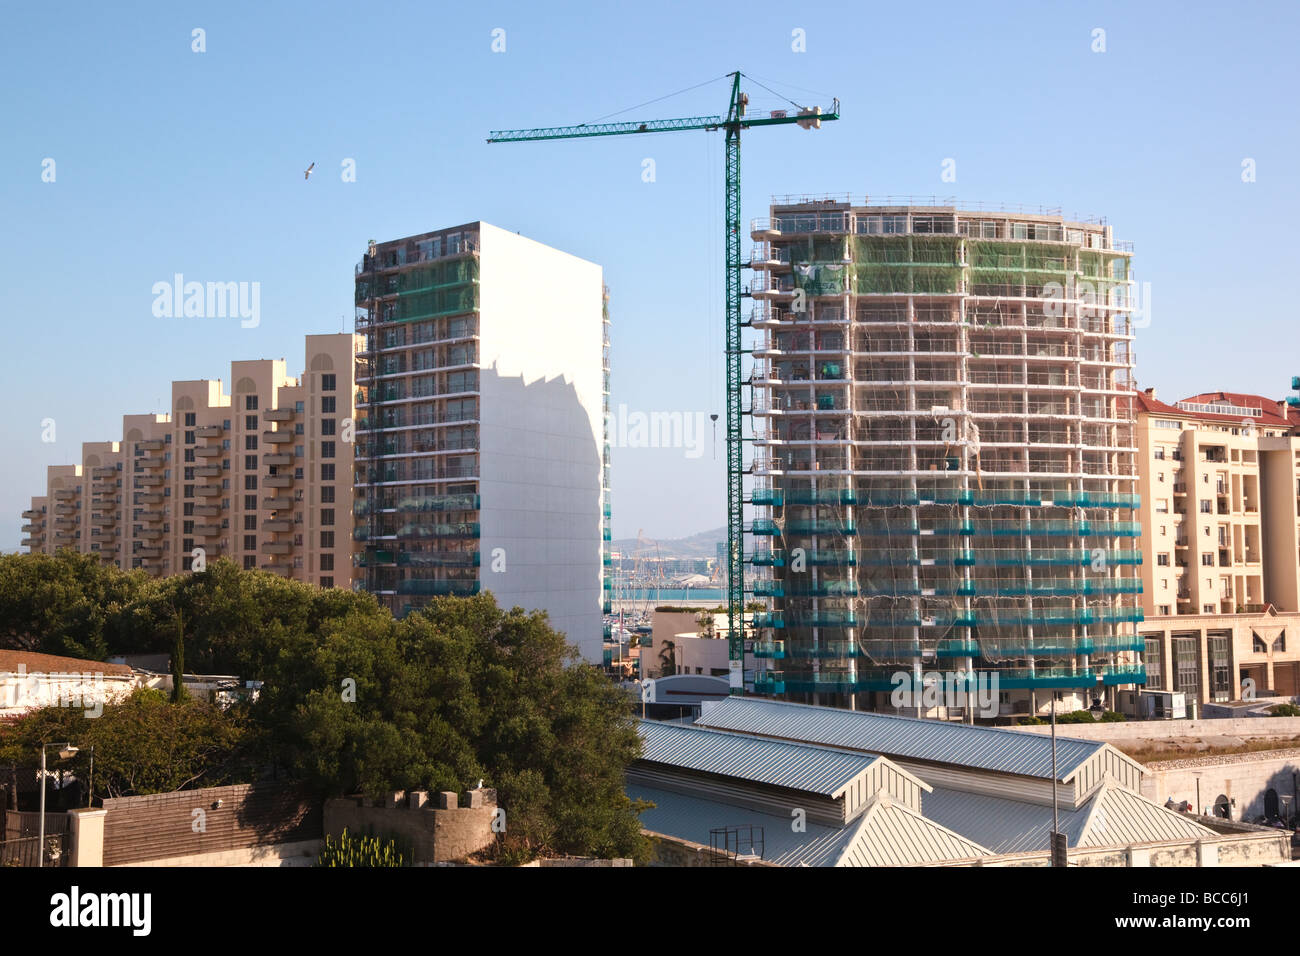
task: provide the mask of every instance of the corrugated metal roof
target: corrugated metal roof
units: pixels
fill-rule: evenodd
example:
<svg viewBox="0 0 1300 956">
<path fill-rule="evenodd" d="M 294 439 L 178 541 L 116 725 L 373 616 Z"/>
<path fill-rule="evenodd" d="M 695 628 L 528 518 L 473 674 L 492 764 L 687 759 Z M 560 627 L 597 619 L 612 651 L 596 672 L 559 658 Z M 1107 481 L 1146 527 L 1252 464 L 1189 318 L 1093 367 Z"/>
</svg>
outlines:
<svg viewBox="0 0 1300 956">
<path fill-rule="evenodd" d="M 640 817 L 642 827 L 648 830 L 710 846 L 710 829 L 723 827 L 752 825 L 762 827 L 765 846 L 762 859 L 785 866 L 829 866 L 841 855 L 841 846 L 853 832 L 847 827 L 833 827 L 807 822 L 803 832 L 793 832 L 790 818 L 765 813 L 733 805 L 637 785 L 629 785 L 626 790 L 629 797 L 654 802 L 655 808 L 643 812 Z"/>
<path fill-rule="evenodd" d="M 771 738 L 800 741 L 903 758 L 1051 779 L 1051 743 L 1048 737 L 1013 730 L 744 697 L 730 697 L 706 709 L 696 725 Z M 1078 767 L 1108 745 L 1103 742 L 1056 736 L 1058 780 L 1069 780 Z"/>
<path fill-rule="evenodd" d="M 1184 815 L 1173 811 L 1120 787 L 1106 783 L 1085 808 L 1089 811 L 1079 839 L 1079 846 L 1108 846 L 1131 843 L 1201 839 L 1214 835 L 1213 831 Z"/>
<path fill-rule="evenodd" d="M 642 812 L 641 823 L 645 829 L 709 846 L 711 828 L 752 825 L 763 829 L 763 860 L 785 866 L 900 866 L 924 864 L 987 855 L 988 850 L 888 799 L 877 798 L 862 816 L 841 828 L 808 823 L 804 832 L 793 832 L 788 818 L 654 788 L 632 785 L 627 788 L 628 797 L 655 802 L 656 808 Z"/>
<path fill-rule="evenodd" d="M 989 851 L 978 844 L 888 798 L 877 797 L 856 826 L 853 838 L 847 842 L 835 866 L 909 866 L 989 855 Z"/>
<path fill-rule="evenodd" d="M 1192 820 L 1172 812 L 1139 795 L 1108 782 L 1099 787 L 1078 810 L 1059 808 L 1060 827 L 1071 847 L 1121 846 L 1136 843 L 1197 839 L 1213 836 L 1213 832 Z M 923 808 L 927 817 L 999 854 L 1046 850 L 1052 825 L 1052 807 L 938 787 L 925 797 Z"/>
<path fill-rule="evenodd" d="M 855 779 L 866 772 L 881 757 L 830 749 L 807 744 L 771 740 L 688 725 L 641 720 L 639 730 L 643 743 L 642 760 L 731 777 L 835 798 Z"/>
</svg>

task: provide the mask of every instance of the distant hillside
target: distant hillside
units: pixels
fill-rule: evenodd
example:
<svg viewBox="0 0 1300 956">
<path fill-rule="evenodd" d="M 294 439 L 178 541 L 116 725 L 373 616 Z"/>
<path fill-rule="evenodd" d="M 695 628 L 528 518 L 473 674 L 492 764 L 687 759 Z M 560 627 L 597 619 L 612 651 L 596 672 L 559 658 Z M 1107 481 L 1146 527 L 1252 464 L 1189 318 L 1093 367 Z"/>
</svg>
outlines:
<svg viewBox="0 0 1300 956">
<path fill-rule="evenodd" d="M 658 540 L 658 555 L 664 558 L 712 558 L 716 556 L 717 544 L 726 541 L 726 528 L 723 526 L 680 539 Z M 656 555 L 653 546 L 646 550 L 644 545 L 639 546 L 635 538 L 616 539 L 610 543 L 613 550 L 628 555 L 640 552 L 650 556 Z"/>
</svg>

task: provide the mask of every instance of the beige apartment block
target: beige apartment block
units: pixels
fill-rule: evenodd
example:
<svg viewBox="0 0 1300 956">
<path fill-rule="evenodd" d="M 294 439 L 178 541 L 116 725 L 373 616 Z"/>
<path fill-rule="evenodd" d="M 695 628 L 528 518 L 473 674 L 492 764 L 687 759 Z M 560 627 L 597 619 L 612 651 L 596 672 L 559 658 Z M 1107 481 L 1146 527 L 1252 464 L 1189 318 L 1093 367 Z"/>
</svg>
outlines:
<svg viewBox="0 0 1300 956">
<path fill-rule="evenodd" d="M 45 496 L 32 496 L 29 508 L 22 513 L 24 522 L 21 528 L 24 536 L 20 543 L 22 547 L 27 548 L 29 553 L 46 553 L 49 530 L 49 499 Z"/>
<path fill-rule="evenodd" d="M 220 380 L 173 381 L 169 413 L 123 416 L 122 441 L 83 445 L 83 465 L 50 467 L 46 498 L 34 498 L 28 512 L 29 550 L 51 553 L 64 546 L 97 553 L 123 569 L 139 568 L 161 576 L 180 573 L 225 555 L 245 568 L 257 568 L 326 587 L 350 583 L 355 357 L 364 340 L 350 334 L 306 336 L 304 374 L 289 378 L 284 359 L 233 362 L 229 395 Z"/>
<path fill-rule="evenodd" d="M 1148 675 L 1147 689 L 1185 692 L 1189 702 L 1237 700 L 1246 677 L 1254 681 L 1255 693 L 1300 694 L 1300 442 L 1297 414 L 1283 402 L 1256 395 L 1213 391 L 1168 405 L 1150 389 L 1139 394 L 1138 432 L 1143 550 L 1144 659 Z"/>
<path fill-rule="evenodd" d="M 81 505 L 82 523 L 79 550 L 83 553 L 97 553 L 105 563 L 119 563 L 121 558 L 122 488 L 122 458 L 120 442 L 82 443 L 82 492 Z"/>
</svg>

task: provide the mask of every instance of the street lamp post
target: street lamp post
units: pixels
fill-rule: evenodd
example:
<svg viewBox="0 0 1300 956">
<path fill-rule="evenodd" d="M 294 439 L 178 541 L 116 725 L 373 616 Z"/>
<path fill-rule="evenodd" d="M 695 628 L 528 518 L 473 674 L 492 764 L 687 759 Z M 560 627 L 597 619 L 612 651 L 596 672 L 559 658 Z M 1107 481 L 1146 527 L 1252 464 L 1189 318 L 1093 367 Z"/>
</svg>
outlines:
<svg viewBox="0 0 1300 956">
<path fill-rule="evenodd" d="M 41 745 L 40 803 L 39 822 L 38 855 L 37 868 L 43 867 L 45 851 L 45 822 L 46 800 L 46 752 L 49 747 L 54 746 L 60 747 L 59 756 L 65 759 L 77 753 L 79 749 L 66 742 L 60 745 L 46 744 Z"/>
</svg>

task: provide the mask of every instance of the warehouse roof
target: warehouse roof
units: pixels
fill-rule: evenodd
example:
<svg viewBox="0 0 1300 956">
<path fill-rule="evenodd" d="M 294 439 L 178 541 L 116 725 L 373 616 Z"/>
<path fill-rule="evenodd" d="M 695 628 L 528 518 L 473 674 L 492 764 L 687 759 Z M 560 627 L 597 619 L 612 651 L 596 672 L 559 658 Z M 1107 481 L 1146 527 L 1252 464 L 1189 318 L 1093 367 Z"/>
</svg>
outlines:
<svg viewBox="0 0 1300 956">
<path fill-rule="evenodd" d="M 855 753 L 802 743 L 771 740 L 688 725 L 641 720 L 638 725 L 643 744 L 642 760 L 830 797 L 836 797 L 880 760 L 880 756 Z"/>
<path fill-rule="evenodd" d="M 788 741 L 800 741 L 905 759 L 1050 779 L 1052 764 L 1050 737 L 1007 729 L 744 697 L 731 697 L 707 707 L 695 723 L 700 726 Z M 1141 766 L 1103 742 L 1056 736 L 1057 778 L 1068 782 L 1084 764 L 1102 751 L 1111 751 L 1126 763 Z"/>
<path fill-rule="evenodd" d="M 792 828 L 790 818 L 651 787 L 629 785 L 628 796 L 652 802 L 657 806 L 640 814 L 642 826 L 649 831 L 710 846 L 710 831 L 727 827 L 756 827 L 764 861 L 784 866 L 893 866 L 916 865 L 987 855 L 988 850 L 881 794 L 875 797 L 863 814 L 840 828 L 807 822 L 801 832 Z"/>
</svg>

